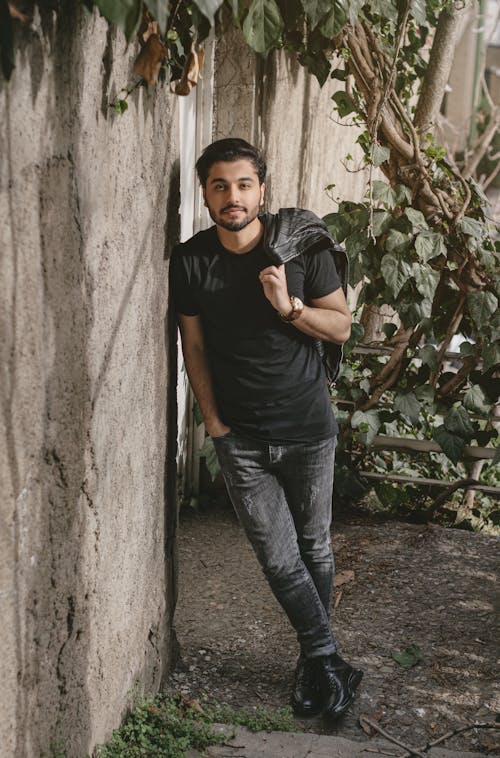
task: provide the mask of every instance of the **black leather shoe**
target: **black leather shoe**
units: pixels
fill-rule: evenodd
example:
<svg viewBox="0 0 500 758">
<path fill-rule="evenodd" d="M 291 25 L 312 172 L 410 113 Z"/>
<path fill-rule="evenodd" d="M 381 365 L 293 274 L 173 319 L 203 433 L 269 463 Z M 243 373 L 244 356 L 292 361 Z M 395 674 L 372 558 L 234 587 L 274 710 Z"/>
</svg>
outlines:
<svg viewBox="0 0 500 758">
<path fill-rule="evenodd" d="M 355 691 L 362 679 L 363 672 L 352 667 L 336 653 L 332 655 L 317 658 L 317 680 L 323 704 L 323 714 L 330 719 L 338 719 L 343 715 L 353 700 Z"/>
<path fill-rule="evenodd" d="M 294 684 L 291 700 L 292 709 L 296 715 L 306 717 L 311 717 L 319 714 L 322 710 L 322 701 L 319 690 L 317 680 L 317 672 L 316 659 L 309 659 L 301 654 L 298 661 L 295 673 Z"/>
</svg>

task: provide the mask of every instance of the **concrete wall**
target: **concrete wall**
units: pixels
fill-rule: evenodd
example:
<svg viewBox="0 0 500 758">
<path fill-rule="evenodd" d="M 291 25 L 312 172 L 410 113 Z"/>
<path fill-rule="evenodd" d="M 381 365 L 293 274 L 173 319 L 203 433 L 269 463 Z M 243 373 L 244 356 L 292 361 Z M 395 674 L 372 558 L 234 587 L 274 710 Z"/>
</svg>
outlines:
<svg viewBox="0 0 500 758">
<path fill-rule="evenodd" d="M 321 216 L 337 210 L 337 205 L 325 190 L 326 185 L 335 184 L 331 194 L 334 199 L 360 201 L 366 189 L 367 174 L 364 170 L 354 173 L 348 172 L 342 163 L 349 152 L 353 157 L 349 169 L 362 164 L 362 150 L 354 143 L 360 131 L 355 127 L 337 123 L 331 98 L 340 83 L 330 78 L 321 89 L 316 78 L 308 74 L 300 64 L 284 51 L 275 52 L 265 61 L 250 52 L 239 31 L 229 28 L 217 42 L 215 70 L 215 118 L 214 139 L 232 136 L 241 137 L 261 147 L 268 162 L 266 208 L 274 212 L 280 207 L 296 206 L 308 208 Z"/>
<path fill-rule="evenodd" d="M 178 146 L 176 101 L 165 86 L 150 95 L 142 87 L 131 96 L 129 110 L 121 118 L 108 108 L 108 101 L 129 81 L 135 50 L 96 13 L 90 15 L 77 3 L 61 2 L 58 15 L 45 9 L 30 27 L 17 26 L 16 65 L 10 84 L 0 79 L 0 239 L 2 292 L 1 307 L 0 584 L 0 754 L 19 758 L 49 754 L 51 744 L 65 747 L 68 757 L 77 758 L 108 737 L 125 712 L 134 686 L 140 691 L 157 689 L 169 663 L 173 596 L 172 549 L 176 507 L 166 507 L 173 476 L 167 476 L 166 445 L 168 416 L 167 273 L 166 246 L 176 235 L 178 196 Z"/>
</svg>

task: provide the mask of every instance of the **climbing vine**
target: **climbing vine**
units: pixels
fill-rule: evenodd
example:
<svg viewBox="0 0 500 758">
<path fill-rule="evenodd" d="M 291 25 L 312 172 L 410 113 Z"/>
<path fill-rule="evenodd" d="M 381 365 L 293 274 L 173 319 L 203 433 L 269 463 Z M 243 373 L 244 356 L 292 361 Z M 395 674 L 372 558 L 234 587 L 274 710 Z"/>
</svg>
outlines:
<svg viewBox="0 0 500 758">
<path fill-rule="evenodd" d="M 139 80 L 154 86 L 163 77 L 176 94 L 185 95 L 196 85 L 203 63 L 203 42 L 217 21 L 221 35 L 229 22 L 238 26 L 251 49 L 265 57 L 274 50 L 287 49 L 323 86 L 330 77 L 339 83 L 332 102 L 339 119 L 359 126 L 357 141 L 364 156 L 360 169 L 369 170 L 367 197 L 358 204 L 339 198 L 338 209 L 324 219 L 333 236 L 346 247 L 350 262 L 350 284 L 358 290 L 358 314 L 348 351 L 363 343 L 379 307 L 389 306 L 392 314 L 376 341 L 377 354 L 352 352 L 337 387 L 340 414 L 355 455 L 357 445 L 369 446 L 378 432 L 394 433 L 395 422 L 417 436 L 435 439 L 452 462 L 459 462 L 467 444 L 494 445 L 498 435 L 494 423 L 500 361 L 499 271 L 498 248 L 487 199 L 473 173 L 486 151 L 499 118 L 498 108 L 489 100 L 485 127 L 459 168 L 453 156 L 435 142 L 434 136 L 444 89 L 448 79 L 460 16 L 467 10 L 467 0 L 254 0 L 247 2 L 216 0 L 144 0 L 81 0 L 90 11 L 94 5 L 112 23 L 122 28 L 128 40 L 138 35 L 141 48 L 133 69 Z M 20 2 L 0 0 L 0 47 L 4 76 L 9 79 L 14 65 L 13 41 L 14 24 L 30 22 Z M 454 366 L 449 359 L 450 344 L 457 333 L 463 335 Z M 113 105 L 123 113 L 134 85 Z"/>
</svg>

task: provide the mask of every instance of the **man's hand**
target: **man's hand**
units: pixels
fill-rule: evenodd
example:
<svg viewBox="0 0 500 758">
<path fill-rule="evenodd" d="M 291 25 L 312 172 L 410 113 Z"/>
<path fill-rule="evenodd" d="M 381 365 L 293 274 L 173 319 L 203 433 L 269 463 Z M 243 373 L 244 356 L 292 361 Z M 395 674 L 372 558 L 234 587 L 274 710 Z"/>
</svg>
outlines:
<svg viewBox="0 0 500 758">
<path fill-rule="evenodd" d="M 264 293 L 266 297 L 274 308 L 279 312 L 287 315 L 291 311 L 291 306 L 288 291 L 284 264 L 278 267 L 274 266 L 265 267 L 259 274 L 259 279 L 263 287 Z"/>
<path fill-rule="evenodd" d="M 205 422 L 205 428 L 208 434 L 212 437 L 221 437 L 227 434 L 231 431 L 230 427 L 226 426 L 223 422 L 218 419 Z"/>
</svg>

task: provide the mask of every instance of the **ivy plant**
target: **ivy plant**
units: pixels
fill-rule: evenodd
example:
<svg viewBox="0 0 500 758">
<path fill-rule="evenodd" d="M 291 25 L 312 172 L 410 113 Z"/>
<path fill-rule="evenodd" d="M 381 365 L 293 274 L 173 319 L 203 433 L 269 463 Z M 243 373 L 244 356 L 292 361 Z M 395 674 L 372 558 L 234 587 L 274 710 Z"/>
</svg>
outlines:
<svg viewBox="0 0 500 758">
<path fill-rule="evenodd" d="M 345 245 L 350 262 L 350 284 L 359 289 L 359 313 L 347 351 L 349 355 L 335 393 L 346 442 L 346 478 L 362 484 L 356 474 L 361 450 L 369 451 L 377 434 L 403 434 L 435 440 L 453 463 L 459 461 L 467 444 L 496 446 L 498 434 L 493 420 L 499 392 L 500 342 L 498 233 L 492 226 L 487 198 L 469 173 L 459 171 L 452 155 L 434 140 L 434 128 L 452 63 L 460 19 L 468 2 L 448 0 L 256 0 L 204 0 L 168 2 L 161 0 L 82 0 L 89 10 L 94 5 L 130 39 L 138 32 L 142 48 L 135 71 L 153 85 L 163 69 L 179 94 L 187 94 L 196 81 L 202 62 L 202 43 L 217 20 L 222 34 L 227 23 L 236 24 L 254 53 L 266 57 L 272 50 L 287 49 L 323 86 L 330 77 L 339 83 L 331 103 L 339 118 L 359 125 L 359 143 L 368 177 L 366 196 L 361 203 L 339 198 L 338 207 L 324 219 L 333 237 Z M 4 76 L 10 77 L 14 63 L 13 25 L 28 21 L 13 1 L 0 0 L 0 52 Z M 377 341 L 378 354 L 358 352 L 379 306 L 390 306 L 393 316 Z M 457 357 L 450 361 L 450 346 L 458 333 L 462 340 Z M 125 111 L 127 94 L 116 110 Z"/>
</svg>

